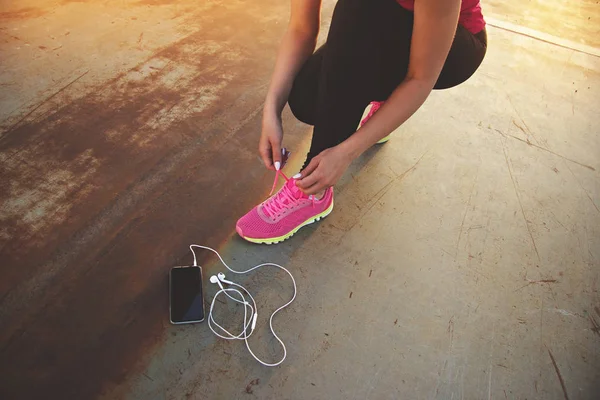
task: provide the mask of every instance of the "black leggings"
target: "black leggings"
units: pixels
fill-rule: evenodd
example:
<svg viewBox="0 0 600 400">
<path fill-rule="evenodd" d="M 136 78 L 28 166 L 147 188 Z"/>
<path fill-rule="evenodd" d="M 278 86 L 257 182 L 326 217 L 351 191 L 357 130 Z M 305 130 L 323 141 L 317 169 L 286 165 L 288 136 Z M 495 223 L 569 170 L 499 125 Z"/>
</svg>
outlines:
<svg viewBox="0 0 600 400">
<path fill-rule="evenodd" d="M 303 66 L 295 79 L 288 101 L 293 114 L 301 121 L 314 126 L 312 142 L 305 166 L 315 156 L 324 150 L 337 145 L 345 140 L 355 132 L 366 106 L 372 101 L 385 101 L 405 78 L 408 68 L 413 22 L 413 13 L 403 8 L 394 0 L 339 0 L 335 8 L 326 43 L 315 52 Z M 480 65 L 486 52 L 487 41 L 485 29 L 474 35 L 459 24 L 450 52 L 434 89 L 443 89 L 455 86 L 467 80 Z"/>
</svg>

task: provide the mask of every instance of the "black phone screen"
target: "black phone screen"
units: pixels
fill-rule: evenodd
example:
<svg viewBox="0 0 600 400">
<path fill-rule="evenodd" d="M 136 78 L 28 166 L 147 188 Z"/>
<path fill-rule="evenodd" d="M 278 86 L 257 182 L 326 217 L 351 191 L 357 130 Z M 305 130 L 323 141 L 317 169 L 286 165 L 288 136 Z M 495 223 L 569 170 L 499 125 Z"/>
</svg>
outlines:
<svg viewBox="0 0 600 400">
<path fill-rule="evenodd" d="M 204 321 L 204 309 L 202 288 L 201 267 L 182 267 L 180 268 L 172 268 L 170 272 L 170 312 L 171 322 L 175 324 L 199 322 Z"/>
</svg>

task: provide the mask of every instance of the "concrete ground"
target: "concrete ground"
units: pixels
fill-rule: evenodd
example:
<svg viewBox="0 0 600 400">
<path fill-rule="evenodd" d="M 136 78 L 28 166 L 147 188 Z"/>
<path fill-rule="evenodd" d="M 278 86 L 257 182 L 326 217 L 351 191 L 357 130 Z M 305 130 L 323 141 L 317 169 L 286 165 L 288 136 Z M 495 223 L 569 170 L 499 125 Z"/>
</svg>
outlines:
<svg viewBox="0 0 600 400">
<path fill-rule="evenodd" d="M 489 53 L 477 75 L 460 87 L 432 94 L 423 108 L 384 145 L 372 149 L 354 164 L 336 188 L 336 210 L 326 219 L 278 246 L 253 246 L 233 234 L 235 219 L 267 195 L 273 175 L 260 165 L 256 152 L 261 107 L 278 43 L 288 15 L 287 1 L 110 0 L 91 2 L 64 0 L 0 0 L 0 308 L 0 398 L 7 399 L 181 399 L 185 398 L 354 399 L 598 399 L 600 391 L 600 143 L 598 132 L 600 98 L 599 7 L 596 1 L 530 1 L 512 9 L 501 1 L 482 2 L 489 23 Z M 205 324 L 172 327 L 168 321 L 167 272 L 173 266 L 192 262 L 187 246 L 193 242 L 215 247 L 239 270 L 264 261 L 280 262 L 296 275 L 299 293 L 296 302 L 274 320 L 276 329 L 288 347 L 288 358 L 281 367 L 270 369 L 255 363 L 242 343 L 217 340 Z M 235 280 L 246 283 L 260 303 L 259 330 L 250 343 L 263 358 L 278 359 L 282 353 L 265 327 L 269 313 L 292 295 L 290 281 L 280 272 L 265 271 Z M 311 131 L 285 113 L 286 146 L 294 152 L 288 172 L 293 173 L 302 162 Z M 222 269 L 209 254 L 200 254 L 205 279 Z M 325 34 L 335 1 L 324 0 L 323 29 Z M 239 317 L 239 310 L 222 306 L 217 318 Z M 207 302 L 216 290 L 206 282 Z"/>
</svg>

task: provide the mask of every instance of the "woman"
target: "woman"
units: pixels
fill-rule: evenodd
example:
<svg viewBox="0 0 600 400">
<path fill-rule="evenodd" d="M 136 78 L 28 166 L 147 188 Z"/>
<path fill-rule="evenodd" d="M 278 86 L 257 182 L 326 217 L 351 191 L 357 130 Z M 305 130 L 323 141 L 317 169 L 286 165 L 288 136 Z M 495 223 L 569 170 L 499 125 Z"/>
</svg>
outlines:
<svg viewBox="0 0 600 400">
<path fill-rule="evenodd" d="M 299 120 L 314 126 L 312 141 L 304 169 L 285 184 L 279 192 L 254 208 L 237 222 L 236 229 L 240 236 L 252 242 L 272 244 L 287 239 L 302 227 L 328 215 L 333 210 L 333 187 L 353 160 L 374 144 L 386 141 L 389 134 L 407 120 L 424 102 L 432 90 L 449 88 L 464 82 L 477 70 L 485 55 L 487 43 L 485 25 L 478 0 L 339 0 L 334 11 L 326 43 L 314 53 L 320 22 L 321 0 L 292 0 L 291 15 L 289 26 L 282 42 L 265 104 L 259 150 L 266 168 L 277 170 L 276 181 L 287 158 L 287 152 L 281 147 L 283 137 L 281 114 L 286 102 Z M 365 109 L 371 103 L 371 111 L 356 130 Z"/>
</svg>

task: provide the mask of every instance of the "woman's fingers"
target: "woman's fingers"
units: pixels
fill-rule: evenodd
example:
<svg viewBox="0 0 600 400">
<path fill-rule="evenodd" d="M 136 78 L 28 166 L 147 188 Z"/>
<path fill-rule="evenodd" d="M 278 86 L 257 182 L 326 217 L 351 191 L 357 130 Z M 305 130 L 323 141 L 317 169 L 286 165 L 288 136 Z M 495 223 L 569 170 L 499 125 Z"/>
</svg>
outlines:
<svg viewBox="0 0 600 400">
<path fill-rule="evenodd" d="M 307 177 L 305 177 L 301 179 L 297 182 L 297 186 L 305 192 L 319 181 L 319 179 L 317 175 L 316 174 L 312 174 Z"/>
<path fill-rule="evenodd" d="M 261 141 L 259 145 L 259 153 L 264 164 L 267 168 L 272 169 L 278 169 L 283 166 L 284 161 L 284 156 L 287 156 L 288 153 L 284 151 L 277 142 L 268 139 L 265 141 Z M 279 168 L 277 168 L 277 163 L 279 163 Z"/>
<path fill-rule="evenodd" d="M 334 185 L 345 171 L 350 163 L 350 159 L 346 153 L 338 147 L 334 147 L 323 151 L 319 155 L 312 159 L 308 166 L 301 172 L 296 185 L 306 194 L 316 194 Z"/>
<path fill-rule="evenodd" d="M 281 147 L 281 143 L 278 141 L 271 139 L 272 158 L 275 169 L 278 170 L 281 168 L 282 154 Z"/>
<path fill-rule="evenodd" d="M 305 194 L 309 195 L 313 195 L 318 193 L 326 189 L 328 185 L 325 185 L 319 181 L 316 182 L 316 183 L 311 186 L 307 188 L 303 188 L 302 190 Z"/>
<path fill-rule="evenodd" d="M 301 188 L 304 191 L 314 185 L 319 179 L 319 175 L 317 169 L 319 165 L 319 161 L 315 158 L 313 158 L 307 167 L 300 173 L 301 179 L 297 181 L 297 186 Z"/>
<path fill-rule="evenodd" d="M 259 145 L 259 152 L 263 162 L 266 167 L 270 169 L 273 168 L 272 153 L 269 143 L 261 140 L 260 144 Z"/>
<path fill-rule="evenodd" d="M 318 167 L 319 163 L 318 159 L 317 158 L 313 158 L 307 167 L 303 169 L 300 173 L 302 179 L 307 177 Z"/>
</svg>

